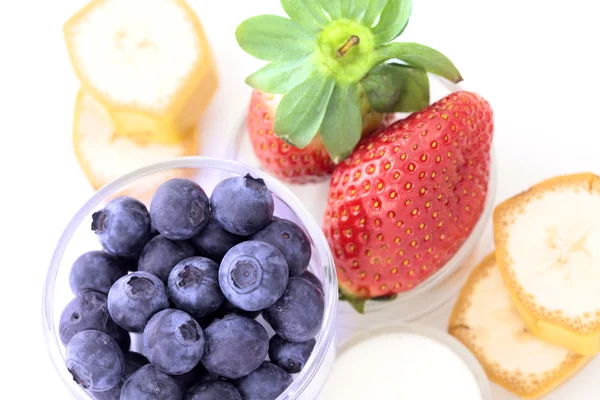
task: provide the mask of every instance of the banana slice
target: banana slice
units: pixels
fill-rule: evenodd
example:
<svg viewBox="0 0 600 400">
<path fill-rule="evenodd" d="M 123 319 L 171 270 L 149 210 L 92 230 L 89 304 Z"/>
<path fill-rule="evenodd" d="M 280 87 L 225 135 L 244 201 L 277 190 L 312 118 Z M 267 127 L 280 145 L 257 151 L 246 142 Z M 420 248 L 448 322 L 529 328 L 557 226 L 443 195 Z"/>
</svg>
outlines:
<svg viewBox="0 0 600 400">
<path fill-rule="evenodd" d="M 176 144 L 167 145 L 150 142 L 147 137 L 139 134 L 136 138 L 119 136 L 107 111 L 89 94 L 80 89 L 76 102 L 73 135 L 74 148 L 79 163 L 91 184 L 96 189 L 125 174 L 146 165 L 183 156 L 198 155 L 198 135 L 195 129 L 189 132 L 183 140 Z M 167 172 L 157 173 L 136 182 L 119 194 L 141 198 L 152 192 L 161 183 L 170 178 L 190 176 L 192 170 L 175 170 Z"/>
<path fill-rule="evenodd" d="M 593 355 L 600 352 L 600 213 L 600 178 L 590 173 L 584 173 L 550 179 L 503 203 L 494 212 L 494 233 L 499 267 L 518 311 L 524 319 L 532 333 L 542 339 L 584 355 Z"/>
<path fill-rule="evenodd" d="M 139 132 L 154 132 L 157 136 L 152 139 L 168 143 L 176 142 L 190 129 L 197 125 L 200 115 L 212 99 L 217 87 L 217 73 L 200 23 L 192 9 L 183 0 L 93 0 L 66 23 L 64 28 L 69 56 L 84 89 L 102 103 L 115 120 L 119 132 L 123 135 L 135 135 Z"/>
<path fill-rule="evenodd" d="M 461 292 L 449 322 L 449 332 L 469 348 L 475 355 L 484 368 L 490 380 L 523 398 L 532 399 L 542 396 L 563 383 L 584 366 L 592 358 L 582 356 L 560 347 L 545 342 L 532 335 L 528 330 L 513 305 L 499 270 L 496 266 L 495 255 L 491 254 L 474 270 Z"/>
</svg>

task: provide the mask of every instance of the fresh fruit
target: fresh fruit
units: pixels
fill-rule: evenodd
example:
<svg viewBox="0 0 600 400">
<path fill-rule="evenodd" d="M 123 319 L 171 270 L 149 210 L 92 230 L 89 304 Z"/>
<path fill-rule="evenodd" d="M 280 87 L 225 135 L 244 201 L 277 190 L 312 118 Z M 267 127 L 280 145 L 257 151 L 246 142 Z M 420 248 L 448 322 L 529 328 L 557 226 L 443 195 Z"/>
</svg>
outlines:
<svg viewBox="0 0 600 400">
<path fill-rule="evenodd" d="M 594 258 L 599 245 L 600 221 L 594 212 L 600 205 L 600 177 L 588 172 L 549 179 L 506 201 L 497 207 L 494 214 L 494 232 L 498 265 L 517 310 L 525 321 L 529 330 L 536 336 L 546 341 L 583 355 L 594 355 L 600 351 L 600 258 Z"/>
<path fill-rule="evenodd" d="M 226 179 L 220 182 L 214 189 L 210 200 L 210 204 L 214 217 L 221 226 L 229 232 L 241 236 L 250 236 L 263 228 L 270 222 L 274 212 L 274 201 L 271 193 L 266 186 L 263 179 L 255 178 L 249 175 L 242 177 L 235 177 Z"/>
<path fill-rule="evenodd" d="M 197 183 L 186 179 L 174 178 L 160 185 L 153 196 L 150 208 L 150 213 L 153 225 L 157 231 L 167 238 L 173 240 L 183 240 L 190 239 L 197 235 L 204 227 L 208 223 L 209 217 L 209 201 L 208 197 L 204 191 Z"/>
<path fill-rule="evenodd" d="M 238 391 L 233 384 L 223 381 L 212 381 L 208 382 L 200 383 L 191 388 L 186 394 L 185 400 L 243 400 Z"/>
<path fill-rule="evenodd" d="M 257 233 L 252 236 L 251 240 L 264 242 L 270 244 L 278 249 L 284 257 L 288 265 L 290 276 L 301 276 L 309 264 L 311 256 L 311 244 L 307 235 L 298 225 L 291 221 L 283 219 L 278 219 L 270 222 L 267 226 Z"/>
<path fill-rule="evenodd" d="M 66 365 L 74 380 L 84 388 L 94 391 L 105 391 L 110 389 L 118 384 L 124 373 L 124 358 L 123 353 L 116 342 L 109 336 L 103 332 L 92 330 L 88 330 L 77 333 L 66 346 L 65 353 Z"/>
<path fill-rule="evenodd" d="M 138 271 L 123 277 L 116 282 L 109 291 L 108 298 L 108 307 L 110 315 L 118 325 L 131 332 L 143 332 L 145 326 L 149 319 L 157 312 L 169 307 L 169 302 L 164 284 L 160 279 L 153 275 L 145 272 Z"/>
<path fill-rule="evenodd" d="M 320 181 L 326 179 L 333 171 L 335 166 L 324 145 L 318 133 L 312 141 L 305 147 L 301 149 L 294 147 L 281 139 L 274 133 L 274 123 L 276 112 L 282 96 L 265 93 L 254 89 L 250 104 L 246 123 L 250 140 L 255 154 L 264 168 L 277 178 L 287 182 L 300 184 Z M 367 135 L 377 128 L 382 119 L 382 114 L 372 109 L 370 103 L 362 91 L 360 94 L 361 112 L 363 124 L 362 135 Z"/>
<path fill-rule="evenodd" d="M 168 375 L 160 371 L 153 364 L 149 364 L 142 367 L 127 379 L 123 385 L 120 400 L 183 400 L 184 394 L 177 382 L 175 378 Z"/>
<path fill-rule="evenodd" d="M 262 314 L 262 310 L 256 311 L 249 311 L 243 310 L 235 306 L 226 298 L 219 309 L 215 312 L 214 317 L 220 319 L 229 314 L 236 314 L 250 318 L 255 319 Z"/>
<path fill-rule="evenodd" d="M 90 251 L 80 256 L 74 263 L 71 268 L 69 278 L 69 283 L 72 291 L 75 295 L 83 291 L 90 290 L 102 293 L 107 295 L 111 286 L 121 277 L 128 273 L 123 262 L 117 257 L 111 254 L 100 251 Z"/>
<path fill-rule="evenodd" d="M 191 156 L 199 154 L 199 134 L 195 126 L 184 133 L 181 139 L 169 144 L 159 143 L 152 140 L 157 133 L 147 132 L 132 136 L 125 136 L 118 131 L 107 110 L 91 96 L 81 89 L 76 100 L 73 128 L 73 144 L 77 159 L 87 178 L 95 189 L 99 189 L 108 183 L 127 173 L 147 165 L 183 156 Z M 143 197 L 153 190 L 162 182 L 171 178 L 188 176 L 191 170 L 174 170 L 166 172 L 155 173 L 145 177 L 135 184 L 126 187 L 120 194 L 138 197 Z"/>
<path fill-rule="evenodd" d="M 205 336 L 205 354 L 201 362 L 208 371 L 222 377 L 229 379 L 236 379 L 247 375 L 260 366 L 267 356 L 269 343 L 269 337 L 264 327 L 254 320 L 240 315 L 230 314 L 222 319 L 214 321 L 204 332 Z"/>
<path fill-rule="evenodd" d="M 324 230 L 334 256 L 341 290 L 359 311 L 364 305 L 364 299 L 392 295 L 412 289 L 444 266 L 466 239 L 481 215 L 487 193 L 490 164 L 490 149 L 493 131 L 492 112 L 488 103 L 476 94 L 465 92 L 457 92 L 369 137 L 362 141 L 353 155 L 337 167 L 332 178 L 325 215 Z"/>
<path fill-rule="evenodd" d="M 217 87 L 217 76 L 210 50 L 198 19 L 191 8 L 183 0 L 94 0 L 67 21 L 64 30 L 70 60 L 83 87 L 104 105 L 113 117 L 121 134 L 134 136 L 142 132 L 153 132 L 152 141 L 172 143 L 181 141 L 181 134 L 197 124 L 201 114 L 210 102 Z M 156 29 L 157 25 L 165 29 Z"/>
<path fill-rule="evenodd" d="M 248 400 L 275 400 L 290 386 L 293 381 L 292 377 L 282 369 L 272 363 L 264 361 L 259 368 L 235 382 L 237 388 L 243 399 Z"/>
<path fill-rule="evenodd" d="M 188 314 L 182 311 L 174 309 L 166 309 L 157 313 L 148 321 L 143 334 L 143 350 L 149 361 L 161 371 L 171 375 L 180 375 L 191 371 L 199 362 L 204 352 L 204 336 L 200 325 Z"/>
<path fill-rule="evenodd" d="M 269 354 L 270 361 L 289 373 L 297 373 L 301 371 L 310 357 L 316 343 L 316 339 L 312 339 L 306 342 L 297 343 L 289 342 L 277 335 L 275 335 L 270 339 Z"/>
<path fill-rule="evenodd" d="M 149 363 L 147 359 L 141 354 L 134 352 L 126 352 L 124 355 L 124 373 L 123 377 L 119 383 L 111 389 L 107 391 L 91 392 L 92 397 L 96 400 L 120 400 L 121 392 L 123 384 L 130 376 L 143 366 Z"/>
<path fill-rule="evenodd" d="M 62 344 L 67 345 L 74 335 L 82 331 L 89 330 L 96 330 L 107 334 L 115 340 L 124 351 L 129 350 L 130 340 L 129 334 L 115 323 L 109 315 L 106 295 L 97 292 L 89 291 L 84 291 L 77 294 L 75 298 L 68 303 L 61 315 L 59 325 L 59 334 Z"/>
<path fill-rule="evenodd" d="M 175 307 L 188 313 L 197 319 L 208 316 L 214 312 L 220 307 L 224 300 L 224 296 L 219 285 L 219 265 L 209 259 L 202 257 L 192 257 L 182 261 L 175 266 L 169 275 L 167 289 L 170 300 Z"/>
<path fill-rule="evenodd" d="M 255 241 L 246 241 L 232 248 L 224 257 L 219 270 L 219 284 L 226 298 L 237 307 L 247 311 L 260 311 L 274 304 L 282 295 L 286 289 L 289 274 L 287 262 L 281 252 L 271 245 L 267 243 Z"/>
<path fill-rule="evenodd" d="M 342 0 L 331 2 L 281 0 L 282 5 L 290 19 L 273 15 L 263 15 L 248 19 L 237 28 L 236 37 L 240 47 L 250 55 L 271 62 L 245 81 L 259 92 L 284 95 L 281 99 L 255 92 L 248 119 L 248 126 L 255 150 L 263 165 L 278 177 L 301 182 L 330 173 L 332 164 L 323 153 L 327 152 L 335 165 L 350 155 L 361 138 L 371 110 L 382 112 L 412 112 L 429 105 L 429 85 L 427 71 L 458 83 L 462 78 L 456 67 L 442 54 L 428 47 L 414 43 L 392 42 L 405 30 L 412 8 L 411 0 L 361 1 Z M 288 145 L 272 140 L 276 136 Z M 291 151 L 291 146 L 307 151 Z"/>
<path fill-rule="evenodd" d="M 223 229 L 215 219 L 211 218 L 208 223 L 198 235 L 192 239 L 192 241 L 199 255 L 209 258 L 216 262 L 220 263 L 227 252 L 234 246 L 242 242 L 245 238 L 233 234 Z"/>
<path fill-rule="evenodd" d="M 158 235 L 151 239 L 142 250 L 138 262 L 138 270 L 154 274 L 164 282 L 167 282 L 169 274 L 175 265 L 181 261 L 195 255 L 195 250 L 191 243 L 184 241 L 172 241 L 161 235 Z"/>
<path fill-rule="evenodd" d="M 150 239 L 150 235 L 151 225 L 149 213 L 144 204 L 133 198 L 124 196 L 113 199 L 101 210 L 94 213 L 91 228 L 96 234 L 104 249 L 112 254 L 120 256 L 128 256 L 139 253 Z"/>
<path fill-rule="evenodd" d="M 215 381 L 219 379 L 217 376 L 208 372 L 200 362 L 192 370 L 184 374 L 179 375 L 175 375 L 174 377 L 184 392 L 186 392 L 195 385 L 199 383 L 204 382 Z"/>
<path fill-rule="evenodd" d="M 567 380 L 589 361 L 589 358 L 583 357 L 563 348 L 544 342 L 531 334 L 512 303 L 509 292 L 506 288 L 500 272 L 497 267 L 495 257 L 491 254 L 474 270 L 462 290 L 449 322 L 448 331 L 472 351 L 484 368 L 489 378 L 494 382 L 522 398 L 533 399 L 543 396 Z"/>
<path fill-rule="evenodd" d="M 312 283 L 314 285 L 322 292 L 324 292 L 322 282 L 311 272 L 307 270 L 300 277 L 305 279 Z"/>
<path fill-rule="evenodd" d="M 273 329 L 279 336 L 288 341 L 295 342 L 305 342 L 316 337 L 321 327 L 324 313 L 324 297 L 323 292 L 316 288 L 313 284 L 302 278 L 290 278 L 285 292 L 275 304 L 265 310 L 263 314 Z"/>
</svg>

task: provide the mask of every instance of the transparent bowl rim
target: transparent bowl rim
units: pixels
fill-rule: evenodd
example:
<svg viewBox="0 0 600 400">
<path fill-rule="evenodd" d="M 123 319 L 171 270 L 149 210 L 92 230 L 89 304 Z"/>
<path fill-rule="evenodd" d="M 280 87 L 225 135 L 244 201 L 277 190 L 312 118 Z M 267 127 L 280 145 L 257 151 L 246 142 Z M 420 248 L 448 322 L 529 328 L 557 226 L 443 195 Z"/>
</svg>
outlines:
<svg viewBox="0 0 600 400">
<path fill-rule="evenodd" d="M 375 323 L 370 329 L 364 330 L 353 335 L 338 349 L 337 354 L 338 358 L 346 351 L 355 346 L 363 341 L 380 335 L 392 333 L 405 333 L 425 337 L 433 340 L 441 344 L 450 350 L 460 358 L 466 365 L 473 375 L 481 392 L 481 400 L 492 400 L 492 395 L 490 382 L 485 371 L 475 356 L 458 340 L 444 331 L 416 323 L 382 323 Z"/>
<path fill-rule="evenodd" d="M 71 239 L 85 218 L 92 212 L 106 199 L 128 185 L 148 175 L 174 169 L 212 169 L 241 175 L 247 173 L 265 180 L 267 186 L 283 200 L 297 216 L 308 232 L 324 269 L 325 278 L 324 283 L 330 285 L 330 289 L 325 295 L 326 306 L 322 326 L 311 358 L 303 370 L 296 378 L 292 384 L 278 399 L 293 399 L 304 392 L 320 368 L 330 348 L 334 344 L 338 297 L 338 287 L 333 258 L 321 228 L 312 215 L 300 200 L 284 185 L 269 175 L 248 165 L 235 161 L 202 156 L 193 157 L 183 157 L 146 166 L 131 172 L 115 180 L 98 190 L 74 215 L 63 232 L 54 251 L 47 273 L 42 294 L 42 321 L 47 351 L 57 372 L 74 397 L 80 399 L 90 399 L 89 395 L 72 381 L 64 365 L 64 359 L 61 349 L 62 344 L 56 334 L 54 316 L 54 291 L 56 279 L 64 253 Z"/>
</svg>

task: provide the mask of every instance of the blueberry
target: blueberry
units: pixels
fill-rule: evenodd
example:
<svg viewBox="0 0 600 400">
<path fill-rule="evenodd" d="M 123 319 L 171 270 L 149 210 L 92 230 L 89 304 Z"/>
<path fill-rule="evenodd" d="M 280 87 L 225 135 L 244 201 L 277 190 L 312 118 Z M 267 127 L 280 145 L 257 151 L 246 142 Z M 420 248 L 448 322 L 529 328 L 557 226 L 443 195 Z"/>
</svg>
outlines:
<svg viewBox="0 0 600 400">
<path fill-rule="evenodd" d="M 122 256 L 129 256 L 138 253 L 150 239 L 151 222 L 148 211 L 144 204 L 133 198 L 129 197 L 117 197 L 109 202 L 103 210 L 94 213 L 92 217 L 93 221 L 91 227 L 93 231 L 97 234 L 104 249 L 112 254 Z"/>
<path fill-rule="evenodd" d="M 311 272 L 307 270 L 300 277 L 305 279 L 312 283 L 322 292 L 324 292 L 322 282 Z"/>
<path fill-rule="evenodd" d="M 82 291 L 89 290 L 107 294 L 110 288 L 118 279 L 127 274 L 126 268 L 124 264 L 118 257 L 102 251 L 91 251 L 79 256 L 72 266 L 70 271 L 69 280 L 70 287 L 73 293 L 77 294 Z"/>
<path fill-rule="evenodd" d="M 244 400 L 275 400 L 290 386 L 293 380 L 289 374 L 274 364 L 265 361 L 255 371 L 244 377 L 236 381 L 235 385 Z"/>
<path fill-rule="evenodd" d="M 134 352 L 126 352 L 124 355 L 124 377 L 117 385 L 108 391 L 98 392 L 92 392 L 92 397 L 97 400 L 119 400 L 123 384 L 130 376 L 143 366 L 150 362 L 141 354 Z"/>
<path fill-rule="evenodd" d="M 179 375 L 189 372 L 199 363 L 204 351 L 204 334 L 199 324 L 188 314 L 182 311 L 173 309 L 166 309 L 155 314 L 147 324 L 143 334 L 143 343 L 144 353 L 153 365 L 163 372 L 172 375 Z"/>
<path fill-rule="evenodd" d="M 209 216 L 209 200 L 203 189 L 196 183 L 190 180 L 185 179 L 175 178 L 161 184 L 155 193 L 151 202 L 150 209 L 150 214 L 155 228 L 165 237 L 172 240 L 183 240 L 190 239 L 198 234 L 208 222 Z"/>
<path fill-rule="evenodd" d="M 269 355 L 270 361 L 277 365 L 289 373 L 297 373 L 301 371 L 310 357 L 316 343 L 315 339 L 300 343 L 295 343 L 284 340 L 280 336 L 276 335 L 270 339 Z"/>
<path fill-rule="evenodd" d="M 87 330 L 78 333 L 70 340 L 66 347 L 66 365 L 74 380 L 85 389 L 96 391 L 105 391 L 111 389 L 119 383 L 124 374 L 124 356 L 122 351 L 114 340 L 109 336 L 102 332 L 94 330 Z"/>
<path fill-rule="evenodd" d="M 290 278 L 287 289 L 281 298 L 272 306 L 265 310 L 263 314 L 268 321 L 275 332 L 284 339 L 293 342 L 305 342 L 315 337 L 319 332 L 322 323 L 324 311 L 324 296 L 322 292 L 311 283 L 302 278 L 297 277 L 295 278 Z"/>
<path fill-rule="evenodd" d="M 213 191 L 210 202 L 214 217 L 224 229 L 236 235 L 247 236 L 254 234 L 263 228 L 270 222 L 274 212 L 274 201 L 271 193 L 262 179 L 256 179 L 248 174 L 244 177 L 237 177 L 229 178 L 219 183 Z"/>
<path fill-rule="evenodd" d="M 216 320 L 204 331 L 206 340 L 205 347 L 205 352 L 202 363 L 208 371 L 216 375 L 230 379 L 236 379 L 246 375 L 258 368 L 267 355 L 269 338 L 265 328 L 257 321 L 235 314 L 230 314 L 222 319 Z"/>
<path fill-rule="evenodd" d="M 161 235 L 158 235 L 149 241 L 141 252 L 138 263 L 138 270 L 148 272 L 154 274 L 166 283 L 170 272 L 176 264 L 185 259 L 195 255 L 195 250 L 191 243 L 184 241 L 172 241 Z"/>
<path fill-rule="evenodd" d="M 193 257 L 183 260 L 174 267 L 169 275 L 167 288 L 169 297 L 176 308 L 180 309 L 187 312 L 195 318 L 200 318 L 205 317 L 217 310 L 224 300 L 224 296 L 219 286 L 219 266 L 213 261 L 207 258 L 201 257 Z"/>
<path fill-rule="evenodd" d="M 285 291 L 289 275 L 287 263 L 281 252 L 271 245 L 263 242 L 247 241 L 233 247 L 225 256 L 221 264 L 219 272 L 219 281 L 221 289 L 227 299 L 237 307 L 247 311 L 256 311 L 264 309 L 275 303 Z"/>
<path fill-rule="evenodd" d="M 229 314 L 237 314 L 253 319 L 255 319 L 262 314 L 262 310 L 256 311 L 249 311 L 243 310 L 239 308 L 234 305 L 229 301 L 226 298 L 220 308 L 213 314 L 217 318 L 222 318 Z"/>
<path fill-rule="evenodd" d="M 190 371 L 184 374 L 178 375 L 173 376 L 180 386 L 184 392 L 187 392 L 190 388 L 196 384 L 203 382 L 213 381 L 219 379 L 217 376 L 208 372 L 200 362 L 199 364 Z"/>
<path fill-rule="evenodd" d="M 216 380 L 218 381 L 215 381 L 200 383 L 196 385 L 188 391 L 185 397 L 185 400 L 243 400 L 240 394 L 234 385 L 228 382 Z"/>
<path fill-rule="evenodd" d="M 130 343 L 129 333 L 117 325 L 112 319 L 109 314 L 107 303 L 107 296 L 101 293 L 90 291 L 85 291 L 79 293 L 74 299 L 70 301 L 61 314 L 59 325 L 59 335 L 62 343 L 66 346 L 75 334 L 87 330 L 96 330 L 106 333 L 116 341 L 124 351 L 128 350 Z"/>
<path fill-rule="evenodd" d="M 267 226 L 257 233 L 252 236 L 251 240 L 261 241 L 272 245 L 278 249 L 283 255 L 288 263 L 289 273 L 290 276 L 300 276 L 307 268 L 309 264 L 311 256 L 311 244 L 309 238 L 305 233 L 298 225 L 291 221 L 283 219 L 278 219 L 270 222 Z"/>
<path fill-rule="evenodd" d="M 213 217 L 199 234 L 193 238 L 194 245 L 199 255 L 209 258 L 216 262 L 220 263 L 226 253 L 234 246 L 245 240 L 245 238 L 231 233 L 223 229 L 217 221 Z"/>
<path fill-rule="evenodd" d="M 176 379 L 160 371 L 152 364 L 147 364 L 141 368 L 125 381 L 122 388 L 120 400 L 183 400 L 184 392 L 178 384 Z"/>
<path fill-rule="evenodd" d="M 108 295 L 108 308 L 111 316 L 118 325 L 131 332 L 142 332 L 147 322 L 155 313 L 168 307 L 169 303 L 165 287 L 162 281 L 154 275 L 146 272 L 139 271 L 130 274 L 119 279 L 111 288 Z"/>
</svg>

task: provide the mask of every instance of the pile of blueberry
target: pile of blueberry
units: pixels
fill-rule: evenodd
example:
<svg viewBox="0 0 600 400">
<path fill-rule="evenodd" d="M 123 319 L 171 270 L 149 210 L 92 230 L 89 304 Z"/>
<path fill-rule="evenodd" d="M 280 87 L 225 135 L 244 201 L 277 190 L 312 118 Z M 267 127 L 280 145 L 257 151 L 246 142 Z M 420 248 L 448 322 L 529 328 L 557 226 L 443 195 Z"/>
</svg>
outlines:
<svg viewBox="0 0 600 400">
<path fill-rule="evenodd" d="M 273 196 L 262 180 L 247 176 L 226 179 L 216 186 L 210 199 L 197 183 L 183 179 L 173 179 L 162 184 L 155 193 L 148 211 L 144 204 L 128 196 L 112 199 L 104 209 L 93 214 L 92 230 L 96 233 L 104 250 L 85 253 L 76 260 L 70 272 L 70 286 L 76 296 L 63 310 L 59 328 L 61 340 L 66 347 L 66 365 L 74 380 L 96 399 L 147 400 L 269 400 L 276 399 L 293 381 L 292 374 L 300 372 L 311 355 L 324 314 L 324 296 L 321 281 L 307 270 L 311 256 L 310 242 L 303 230 L 293 222 L 275 217 Z M 130 333 L 141 334 L 143 355 L 132 351 Z"/>
</svg>

